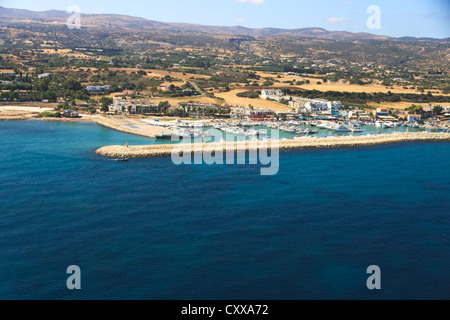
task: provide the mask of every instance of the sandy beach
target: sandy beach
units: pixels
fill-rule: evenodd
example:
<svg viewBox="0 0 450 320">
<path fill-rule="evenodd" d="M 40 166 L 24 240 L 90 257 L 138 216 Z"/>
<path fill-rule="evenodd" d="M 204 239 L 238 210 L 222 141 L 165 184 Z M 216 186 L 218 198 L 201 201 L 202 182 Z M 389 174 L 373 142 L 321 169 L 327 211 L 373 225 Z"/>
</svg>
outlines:
<svg viewBox="0 0 450 320">
<path fill-rule="evenodd" d="M 306 139 L 284 140 L 276 141 L 280 150 L 300 150 L 305 149 L 359 147 L 418 141 L 450 141 L 450 133 L 435 133 L 421 132 L 419 133 L 402 133 L 378 135 L 350 137 L 310 138 Z M 110 157 L 145 158 L 146 157 L 166 157 L 171 155 L 173 150 L 176 145 L 150 145 L 146 146 L 108 146 L 101 148 L 96 151 L 99 155 Z M 256 150 L 262 146 L 271 149 L 273 141 L 268 141 L 263 143 L 256 141 L 244 141 L 242 142 L 230 142 L 195 144 L 187 144 L 192 153 L 199 150 L 206 152 L 210 152 L 216 150 L 222 150 L 225 152 L 229 149 L 235 152 L 242 151 Z M 274 147 L 278 147 L 275 143 Z"/>
<path fill-rule="evenodd" d="M 6 105 L 4 106 L 0 106 L 0 121 L 9 121 L 26 120 L 36 118 L 38 114 L 45 111 L 50 111 L 54 109 L 48 108 L 32 107 L 22 106 Z"/>
</svg>

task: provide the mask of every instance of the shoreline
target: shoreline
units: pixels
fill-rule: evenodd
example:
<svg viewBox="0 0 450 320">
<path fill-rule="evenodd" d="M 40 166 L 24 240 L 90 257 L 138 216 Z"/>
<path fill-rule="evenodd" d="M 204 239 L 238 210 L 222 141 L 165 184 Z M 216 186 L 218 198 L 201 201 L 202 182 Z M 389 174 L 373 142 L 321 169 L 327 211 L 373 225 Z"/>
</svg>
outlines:
<svg viewBox="0 0 450 320">
<path fill-rule="evenodd" d="M 278 143 L 279 150 L 285 150 L 325 149 L 372 146 L 408 142 L 435 141 L 450 141 L 450 133 L 437 133 L 419 132 L 417 133 L 400 133 L 379 135 L 363 136 L 355 136 L 323 138 L 315 138 L 291 140 L 279 140 Z M 117 158 L 140 158 L 167 157 L 171 156 L 175 147 L 178 146 L 180 153 L 185 149 L 192 154 L 199 151 L 213 153 L 217 150 L 221 150 L 225 153 L 229 150 L 235 152 L 243 152 L 256 151 L 265 148 L 271 150 L 273 140 L 271 141 L 253 141 L 188 144 L 186 148 L 180 148 L 180 144 L 168 145 L 157 145 L 125 146 L 107 146 L 97 149 L 96 153 L 102 156 Z"/>
<path fill-rule="evenodd" d="M 49 122 L 64 122 L 83 123 L 81 122 L 90 123 L 95 123 L 101 126 L 125 133 L 151 138 L 156 138 L 156 136 L 165 133 L 173 133 L 173 131 L 167 128 L 158 127 L 149 125 L 130 118 L 120 119 L 109 118 L 98 116 L 94 116 L 90 117 L 84 116 L 80 118 L 41 118 L 36 116 L 32 117 L 27 117 L 18 117 L 12 118 L 0 117 L 0 121 L 16 121 L 37 120 Z M 130 125 L 135 126 L 135 128 L 129 127 Z"/>
</svg>

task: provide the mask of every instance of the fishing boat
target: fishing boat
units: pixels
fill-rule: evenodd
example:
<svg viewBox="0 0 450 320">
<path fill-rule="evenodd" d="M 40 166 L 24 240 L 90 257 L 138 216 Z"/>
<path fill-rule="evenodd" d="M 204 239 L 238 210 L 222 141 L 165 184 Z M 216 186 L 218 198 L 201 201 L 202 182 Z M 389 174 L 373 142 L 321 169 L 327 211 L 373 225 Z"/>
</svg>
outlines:
<svg viewBox="0 0 450 320">
<path fill-rule="evenodd" d="M 114 159 L 115 161 L 120 162 L 124 162 L 129 161 L 129 159 L 124 157 L 121 157 Z"/>
</svg>

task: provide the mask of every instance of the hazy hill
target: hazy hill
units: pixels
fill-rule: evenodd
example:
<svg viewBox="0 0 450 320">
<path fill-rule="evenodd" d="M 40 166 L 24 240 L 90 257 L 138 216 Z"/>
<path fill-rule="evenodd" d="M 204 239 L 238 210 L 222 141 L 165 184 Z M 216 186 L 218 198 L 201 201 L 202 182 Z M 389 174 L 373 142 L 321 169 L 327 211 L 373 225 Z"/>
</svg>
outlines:
<svg viewBox="0 0 450 320">
<path fill-rule="evenodd" d="M 238 26 L 231 27 L 209 26 L 181 23 L 164 23 L 140 18 L 121 15 L 99 14 L 82 14 L 82 25 L 85 27 L 111 27 L 116 28 L 151 29 L 155 31 L 184 32 L 192 32 L 233 35 L 258 37 L 263 36 L 288 36 L 318 38 L 341 40 L 350 40 L 373 39 L 385 40 L 394 38 L 366 33 L 357 33 L 334 31 L 330 31 L 320 28 L 285 29 L 271 28 L 254 29 Z M 4 25 L 30 21 L 46 23 L 64 23 L 69 15 L 67 12 L 54 10 L 49 11 L 37 12 L 20 9 L 12 9 L 0 7 L 0 22 Z M 397 40 L 413 41 L 418 40 L 436 41 L 436 39 L 419 39 L 411 37 L 404 37 Z M 444 39 L 444 41 L 449 41 L 449 39 Z"/>
</svg>

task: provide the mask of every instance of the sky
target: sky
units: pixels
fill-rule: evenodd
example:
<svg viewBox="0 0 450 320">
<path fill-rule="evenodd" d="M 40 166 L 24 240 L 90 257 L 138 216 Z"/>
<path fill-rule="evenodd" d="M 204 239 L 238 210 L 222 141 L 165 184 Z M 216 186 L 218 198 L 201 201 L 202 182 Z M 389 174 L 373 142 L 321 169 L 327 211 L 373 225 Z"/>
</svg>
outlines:
<svg viewBox="0 0 450 320">
<path fill-rule="evenodd" d="M 220 26 L 241 26 L 253 28 L 262 28 L 267 27 L 292 29 L 296 28 L 319 27 L 332 31 L 366 32 L 396 37 L 408 36 L 442 38 L 450 37 L 450 0 L 308 0 L 155 0 L 134 0 L 130 1 L 108 0 L 62 0 L 58 1 L 50 0 L 0 0 L 0 6 L 38 11 L 53 10 L 65 10 L 71 5 L 77 5 L 83 13 L 98 13 L 121 14 L 139 17 L 164 22 L 180 22 Z M 375 11 L 367 12 L 370 5 L 376 5 L 380 11 L 379 19 L 374 15 Z M 368 27 L 368 18 L 371 22 Z"/>
</svg>

